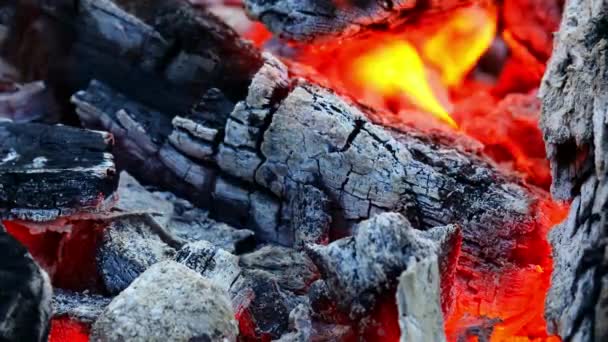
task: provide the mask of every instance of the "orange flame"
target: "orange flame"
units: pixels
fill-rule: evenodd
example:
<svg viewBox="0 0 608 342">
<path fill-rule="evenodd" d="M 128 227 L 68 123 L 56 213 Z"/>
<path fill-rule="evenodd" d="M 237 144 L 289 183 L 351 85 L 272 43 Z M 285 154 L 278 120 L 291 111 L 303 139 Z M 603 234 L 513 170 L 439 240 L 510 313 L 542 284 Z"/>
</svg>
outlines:
<svg viewBox="0 0 608 342">
<path fill-rule="evenodd" d="M 405 41 L 395 40 L 355 59 L 352 65 L 356 81 L 387 96 L 397 96 L 404 94 L 409 97 L 420 108 L 435 116 L 453 127 L 457 127 L 456 123 L 450 116 L 446 109 L 440 104 L 428 83 L 424 64 L 417 51 L 412 45 Z"/>
</svg>

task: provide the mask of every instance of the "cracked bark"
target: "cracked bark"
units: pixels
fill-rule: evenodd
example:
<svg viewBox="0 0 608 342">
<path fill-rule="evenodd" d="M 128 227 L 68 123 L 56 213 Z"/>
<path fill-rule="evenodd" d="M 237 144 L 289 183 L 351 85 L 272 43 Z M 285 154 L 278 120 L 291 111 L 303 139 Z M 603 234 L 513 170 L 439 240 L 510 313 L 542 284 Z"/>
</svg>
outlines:
<svg viewBox="0 0 608 342">
<path fill-rule="evenodd" d="M 608 141 L 606 133 L 608 106 L 608 78 L 607 67 L 608 35 L 606 31 L 608 2 L 599 0 L 569 0 L 566 5 L 561 26 L 556 38 L 556 44 L 540 92 L 543 102 L 542 125 L 553 176 L 552 194 L 558 199 L 573 199 L 568 219 L 552 231 L 551 238 L 555 263 L 550 290 L 547 297 L 545 314 L 551 331 L 556 332 L 566 341 L 602 341 L 608 339 L 608 325 L 606 320 L 608 313 L 608 255 L 606 245 L 608 234 L 606 218 L 608 196 L 606 160 Z"/>
</svg>

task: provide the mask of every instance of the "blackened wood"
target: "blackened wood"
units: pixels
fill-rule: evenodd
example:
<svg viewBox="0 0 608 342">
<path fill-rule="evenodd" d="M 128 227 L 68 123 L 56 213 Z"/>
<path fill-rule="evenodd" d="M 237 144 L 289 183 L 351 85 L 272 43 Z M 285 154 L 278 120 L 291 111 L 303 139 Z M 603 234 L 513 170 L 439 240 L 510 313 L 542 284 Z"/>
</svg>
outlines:
<svg viewBox="0 0 608 342">
<path fill-rule="evenodd" d="M 6 232 L 0 221 L 0 341 L 24 341 L 43 342 L 47 340 L 50 325 L 52 288 L 48 276 L 35 262 L 25 247 Z"/>
<path fill-rule="evenodd" d="M 556 198 L 573 200 L 568 219 L 552 231 L 550 240 L 553 246 L 554 264 L 550 289 L 547 297 L 545 314 L 550 332 L 558 333 L 564 341 L 603 341 L 608 339 L 608 250 L 605 245 L 608 240 L 608 226 L 606 214 L 608 210 L 607 160 L 608 152 L 607 118 L 608 108 L 608 45 L 606 30 L 608 19 L 608 2 L 600 0 L 569 0 L 566 4 L 561 26 L 556 38 L 556 44 L 540 92 L 543 102 L 541 125 L 543 130 L 553 175 L 552 193 Z"/>
<path fill-rule="evenodd" d="M 120 90 L 129 91 L 130 95 L 151 106 L 170 111 L 187 110 L 211 86 L 220 88 L 229 96 L 239 98 L 244 95 L 251 77 L 261 64 L 259 53 L 250 45 L 240 40 L 237 34 L 218 19 L 201 8 L 192 6 L 186 0 L 152 1 L 71 0 L 49 1 L 38 0 L 32 1 L 18 1 L 16 19 L 10 27 L 9 39 L 4 45 L 4 52 L 19 68 L 26 78 L 34 80 L 43 79 L 61 96 L 70 94 L 85 87 L 91 79 L 99 79 Z"/>
<path fill-rule="evenodd" d="M 426 228 L 458 222 L 463 228 L 464 252 L 482 259 L 508 262 L 511 249 L 519 237 L 535 229 L 537 198 L 531 190 L 504 175 L 481 157 L 459 149 L 451 138 L 434 133 L 424 134 L 411 130 L 403 132 L 392 131 L 371 123 L 360 109 L 326 89 L 303 82 L 289 83 L 285 66 L 270 58 L 254 78 L 247 98 L 237 104 L 221 130 L 187 114 L 174 116 L 149 110 L 97 81 L 72 98 L 85 125 L 109 130 L 115 135 L 122 152 L 117 154 L 120 161 L 133 168 L 133 173 L 145 180 L 177 191 L 198 205 L 210 208 L 212 214 L 221 219 L 255 229 L 258 236 L 263 235 L 265 240 L 293 246 L 295 235 L 289 203 L 299 193 L 300 185 L 310 185 L 324 193 L 331 202 L 329 206 L 310 206 L 310 210 L 321 210 L 332 217 L 332 234 L 346 236 L 350 226 L 381 212 L 393 211 L 402 213 L 417 227 Z M 210 151 L 208 155 L 195 156 L 185 144 L 176 144 L 168 137 L 175 132 L 187 134 L 189 145 Z"/>
<path fill-rule="evenodd" d="M 114 192 L 117 186 L 118 180 L 112 156 L 109 152 L 111 148 L 112 138 L 108 133 L 80 129 L 63 126 L 55 126 L 39 124 L 26 124 L 0 123 L 0 216 L 5 219 L 17 218 L 38 221 L 43 221 L 84 211 L 89 212 L 98 211 Z"/>
<path fill-rule="evenodd" d="M 276 0 L 272 1 L 260 0 L 244 0 L 246 12 L 253 18 L 262 21 L 272 32 L 285 39 L 304 41 L 325 40 L 350 37 L 359 33 L 377 30 L 386 31 L 407 21 L 441 12 L 452 10 L 456 8 L 476 4 L 490 4 L 493 0 L 399 0 L 395 1 L 373 0 Z"/>
</svg>

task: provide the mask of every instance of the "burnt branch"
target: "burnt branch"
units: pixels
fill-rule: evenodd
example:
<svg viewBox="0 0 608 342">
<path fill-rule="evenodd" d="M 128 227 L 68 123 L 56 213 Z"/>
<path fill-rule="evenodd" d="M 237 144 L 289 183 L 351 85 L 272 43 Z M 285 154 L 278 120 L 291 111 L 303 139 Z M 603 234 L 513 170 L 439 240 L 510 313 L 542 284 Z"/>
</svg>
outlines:
<svg viewBox="0 0 608 342">
<path fill-rule="evenodd" d="M 112 155 L 110 153 L 112 138 L 110 134 L 103 132 L 78 129 L 64 126 L 54 126 L 38 124 L 26 124 L 0 123 L 0 219 L 25 219 L 35 221 L 46 221 L 80 212 L 92 212 L 101 210 L 105 200 L 109 199 L 116 189 L 118 180 Z"/>
</svg>

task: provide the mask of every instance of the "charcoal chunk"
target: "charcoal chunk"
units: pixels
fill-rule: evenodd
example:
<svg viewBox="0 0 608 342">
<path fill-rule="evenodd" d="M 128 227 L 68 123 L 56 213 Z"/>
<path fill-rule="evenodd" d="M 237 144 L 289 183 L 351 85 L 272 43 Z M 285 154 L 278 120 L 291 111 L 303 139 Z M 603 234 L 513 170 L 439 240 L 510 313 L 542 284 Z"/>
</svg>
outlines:
<svg viewBox="0 0 608 342">
<path fill-rule="evenodd" d="M 111 298 L 95 294 L 73 292 L 60 289 L 55 289 L 52 302 L 53 316 L 68 316 L 71 318 L 80 322 L 89 323 L 93 323 L 100 315 L 110 302 Z"/>
<path fill-rule="evenodd" d="M 245 268 L 250 269 L 254 269 L 265 273 L 276 282 L 282 289 L 302 294 L 306 292 L 311 284 L 319 278 L 319 273 L 317 268 L 309 257 L 303 252 L 290 248 L 273 245 L 269 245 L 263 247 L 256 251 L 251 253 L 245 254 L 240 257 L 240 265 Z"/>
<path fill-rule="evenodd" d="M 238 263 L 238 257 L 224 250 L 215 246 L 207 241 L 202 240 L 186 244 L 186 245 L 176 253 L 175 259 L 176 261 L 187 266 L 198 273 L 204 278 L 218 287 L 223 289 L 229 291 L 230 287 L 241 273 L 241 269 Z"/>
<path fill-rule="evenodd" d="M 447 226 L 443 228 L 434 228 L 445 230 L 445 234 L 431 233 L 415 230 L 407 219 L 400 214 L 392 213 L 383 213 L 361 223 L 355 228 L 356 232 L 354 236 L 337 240 L 326 246 L 316 245 L 309 246 L 308 253 L 319 268 L 331 294 L 336 300 L 340 308 L 353 319 L 363 318 L 374 306 L 378 294 L 393 288 L 399 275 L 420 260 L 437 255 L 440 244 L 430 238 L 436 235 L 443 236 L 451 234 L 456 234 L 458 230 L 455 226 Z"/>
<path fill-rule="evenodd" d="M 202 278 L 199 274 L 185 266 L 173 261 L 164 261 L 151 267 L 139 277 L 124 291 L 114 298 L 92 327 L 91 341 L 236 341 L 238 330 L 230 304 L 225 292 Z"/>
<path fill-rule="evenodd" d="M 34 261 L 26 249 L 17 241 L 6 232 L 0 222 L 0 341 L 46 341 L 49 329 L 49 323 L 51 312 L 51 304 L 52 290 L 48 276 Z"/>
<path fill-rule="evenodd" d="M 153 224 L 143 216 L 131 216 L 114 219 L 104 232 L 102 242 L 98 249 L 97 260 L 103 282 L 108 292 L 112 294 L 116 294 L 127 288 L 129 284 L 149 267 L 157 262 L 173 258 L 175 250 L 166 243 L 154 230 Z"/>
</svg>

